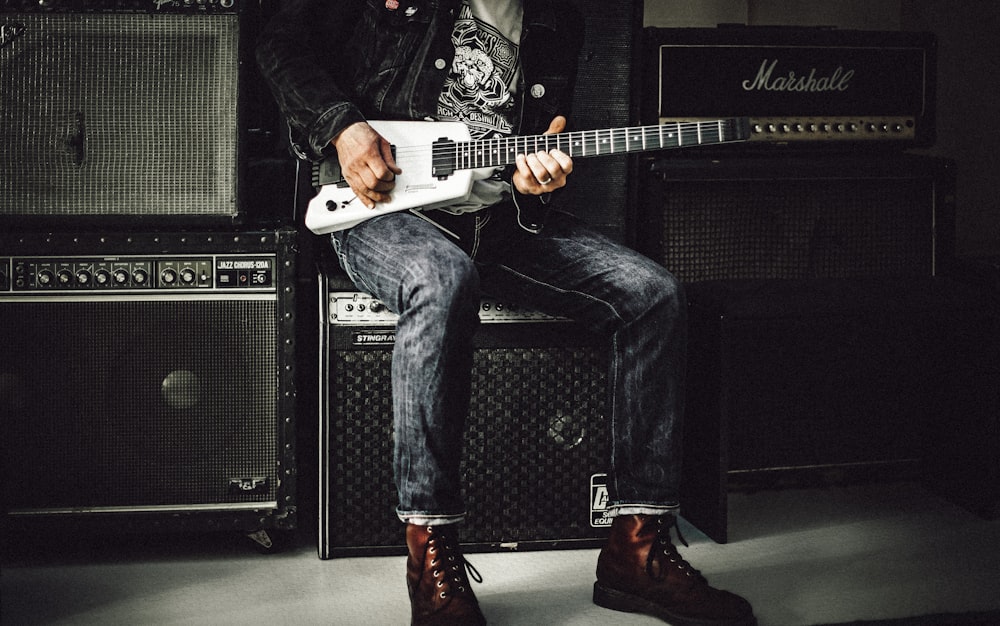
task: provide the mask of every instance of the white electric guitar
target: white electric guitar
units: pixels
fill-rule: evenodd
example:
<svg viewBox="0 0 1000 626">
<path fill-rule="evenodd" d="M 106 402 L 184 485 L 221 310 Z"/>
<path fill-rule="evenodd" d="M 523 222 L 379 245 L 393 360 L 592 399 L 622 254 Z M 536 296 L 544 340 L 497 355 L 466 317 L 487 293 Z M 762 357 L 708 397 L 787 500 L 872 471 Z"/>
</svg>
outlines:
<svg viewBox="0 0 1000 626">
<path fill-rule="evenodd" d="M 427 209 L 456 203 L 468 199 L 474 181 L 490 176 L 496 168 L 514 163 L 516 155 L 558 149 L 573 158 L 605 156 L 748 140 L 750 124 L 746 118 L 731 118 L 708 121 L 666 123 L 660 125 L 478 140 L 471 140 L 467 127 L 460 122 L 392 121 L 370 121 L 370 125 L 392 144 L 395 160 L 403 172 L 397 176 L 390 200 L 370 209 L 361 203 L 346 182 L 334 175 L 329 183 L 320 185 L 318 193 L 308 204 L 305 220 L 307 228 L 318 235 L 346 229 L 375 216 L 403 210 Z"/>
</svg>

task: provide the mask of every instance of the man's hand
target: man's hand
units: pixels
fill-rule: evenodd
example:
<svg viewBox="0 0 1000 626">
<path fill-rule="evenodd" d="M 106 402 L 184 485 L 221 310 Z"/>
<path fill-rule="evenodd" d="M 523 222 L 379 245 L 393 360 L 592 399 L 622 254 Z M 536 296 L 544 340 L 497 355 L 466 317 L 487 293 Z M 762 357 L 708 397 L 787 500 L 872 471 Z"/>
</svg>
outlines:
<svg viewBox="0 0 1000 626">
<path fill-rule="evenodd" d="M 565 186 L 567 176 L 572 172 L 573 166 L 572 158 L 560 150 L 553 150 L 534 153 L 526 155 L 520 154 L 516 156 L 516 170 L 512 178 L 513 184 L 521 193 L 531 195 L 540 195 Z M 567 119 L 562 116 L 557 116 L 552 121 L 548 129 L 544 134 L 554 134 L 562 132 L 566 128 Z"/>
<path fill-rule="evenodd" d="M 390 143 L 365 122 L 358 122 L 346 128 L 331 141 L 336 149 L 343 177 L 362 203 L 369 208 L 375 208 L 376 203 L 389 200 L 389 193 L 395 185 L 395 177 L 403 171 L 397 166 L 392 154 Z"/>
</svg>

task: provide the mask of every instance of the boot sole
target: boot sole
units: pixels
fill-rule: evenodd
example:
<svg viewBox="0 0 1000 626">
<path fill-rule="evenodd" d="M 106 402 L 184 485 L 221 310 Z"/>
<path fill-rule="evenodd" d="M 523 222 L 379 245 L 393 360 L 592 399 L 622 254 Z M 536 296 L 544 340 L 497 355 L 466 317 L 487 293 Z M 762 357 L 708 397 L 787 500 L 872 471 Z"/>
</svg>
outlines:
<svg viewBox="0 0 1000 626">
<path fill-rule="evenodd" d="M 641 597 L 619 591 L 603 586 L 599 583 L 595 583 L 594 587 L 593 602 L 601 607 L 621 612 L 645 614 L 658 618 L 674 626 L 756 626 L 757 622 L 754 617 L 750 621 L 740 620 L 720 620 L 691 618 L 678 615 L 664 607 Z"/>
</svg>

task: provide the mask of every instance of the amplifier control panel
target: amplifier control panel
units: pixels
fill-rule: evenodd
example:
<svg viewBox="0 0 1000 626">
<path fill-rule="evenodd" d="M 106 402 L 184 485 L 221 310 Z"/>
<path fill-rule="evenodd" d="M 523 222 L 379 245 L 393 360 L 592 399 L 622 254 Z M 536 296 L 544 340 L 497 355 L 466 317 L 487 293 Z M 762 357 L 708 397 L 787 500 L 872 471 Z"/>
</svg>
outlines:
<svg viewBox="0 0 1000 626">
<path fill-rule="evenodd" d="M 330 292 L 329 297 L 329 323 L 340 325 L 368 325 L 377 324 L 392 325 L 396 323 L 398 316 L 387 309 L 381 301 L 361 292 Z M 549 315 L 493 299 L 485 298 L 481 301 L 479 314 L 481 322 L 487 323 L 566 321 L 567 318 Z"/>
<path fill-rule="evenodd" d="M 42 257 L 24 256 L 0 257 L 0 295 L 65 294 L 118 292 L 231 291 L 273 291 L 275 282 L 275 255 L 218 255 L 164 256 L 153 255 L 117 256 Z"/>
<path fill-rule="evenodd" d="M 242 0 L 0 0 L 0 9 L 5 11 L 44 12 L 81 12 L 85 13 L 122 12 L 205 14 L 235 13 L 241 8 Z"/>
<path fill-rule="evenodd" d="M 914 141 L 917 135 L 917 122 L 913 116 L 869 116 L 865 117 L 835 116 L 818 116 L 756 117 L 751 116 L 749 142 L 785 143 L 824 142 L 857 142 L 873 141 L 877 142 Z M 711 121 L 715 118 L 661 118 L 659 123 L 664 124 Z"/>
</svg>

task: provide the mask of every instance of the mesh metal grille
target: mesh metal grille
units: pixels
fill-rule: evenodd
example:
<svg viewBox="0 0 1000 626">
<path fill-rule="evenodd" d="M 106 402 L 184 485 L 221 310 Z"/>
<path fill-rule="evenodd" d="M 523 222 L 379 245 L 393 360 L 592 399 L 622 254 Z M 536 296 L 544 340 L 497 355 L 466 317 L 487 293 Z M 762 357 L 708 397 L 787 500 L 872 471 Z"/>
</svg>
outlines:
<svg viewBox="0 0 1000 626">
<path fill-rule="evenodd" d="M 474 355 L 473 396 L 466 431 L 462 469 L 469 520 L 462 526 L 460 540 L 473 544 L 589 538 L 600 536 L 601 530 L 590 528 L 590 475 L 607 471 L 610 448 L 608 426 L 604 417 L 607 395 L 605 351 L 592 347 L 514 347 L 477 349 Z M 374 350 L 335 352 L 331 355 L 332 376 L 330 433 L 331 469 L 329 532 L 333 548 L 402 546 L 401 526 L 395 514 L 397 499 L 392 474 L 392 417 L 389 349 Z"/>
<path fill-rule="evenodd" d="M 190 301 L 2 303 L 0 322 L 7 330 L 0 372 L 0 421 L 4 472 L 3 497 L 5 507 L 16 509 L 57 509 L 71 507 L 135 507 L 275 501 L 277 488 L 277 394 L 276 314 L 274 301 Z M 253 491 L 233 490 L 231 479 L 266 479 L 266 486 Z"/>
<path fill-rule="evenodd" d="M 870 276 L 930 276 L 933 272 L 933 226 L 932 181 L 877 179 L 816 179 L 812 180 L 702 181 L 663 181 L 652 218 L 660 223 L 662 236 L 658 252 L 664 265 L 685 282 L 725 279 L 852 278 Z"/>
<path fill-rule="evenodd" d="M 25 25 L 24 34 L 0 50 L 0 192 L 0 215 L 160 215 L 235 214 L 236 208 L 237 150 L 238 21 L 235 15 L 33 14 L 4 16 Z"/>
</svg>

